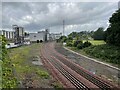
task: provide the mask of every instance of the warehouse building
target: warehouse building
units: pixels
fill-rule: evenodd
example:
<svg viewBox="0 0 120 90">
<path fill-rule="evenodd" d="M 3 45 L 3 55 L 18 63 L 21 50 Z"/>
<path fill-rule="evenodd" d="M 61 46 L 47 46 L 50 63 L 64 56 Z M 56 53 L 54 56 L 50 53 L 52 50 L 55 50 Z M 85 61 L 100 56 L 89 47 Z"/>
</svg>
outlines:
<svg viewBox="0 0 120 90">
<path fill-rule="evenodd" d="M 50 41 L 58 39 L 62 36 L 62 33 L 52 33 L 50 34 L 49 35 L 49 39 Z"/>
<path fill-rule="evenodd" d="M 30 37 L 29 35 L 30 39 L 30 42 L 37 42 L 42 41 L 40 42 L 45 41 L 45 37 L 44 33 L 30 33 Z"/>
<path fill-rule="evenodd" d="M 36 33 L 31 33 L 29 34 L 30 42 L 35 42 L 39 43 L 40 42 L 47 41 L 47 32 L 45 31 L 40 31 Z"/>
<path fill-rule="evenodd" d="M 62 36 L 62 33 L 57 33 L 53 35 L 55 36 L 55 40 L 58 39 Z"/>
<path fill-rule="evenodd" d="M 54 33 L 56 34 L 52 33 L 49 33 L 49 30 L 47 29 L 44 31 L 40 31 L 36 33 L 29 33 L 30 42 L 37 42 L 38 44 L 38 42 L 51 41 L 58 39 L 62 36 L 62 33 Z"/>
</svg>

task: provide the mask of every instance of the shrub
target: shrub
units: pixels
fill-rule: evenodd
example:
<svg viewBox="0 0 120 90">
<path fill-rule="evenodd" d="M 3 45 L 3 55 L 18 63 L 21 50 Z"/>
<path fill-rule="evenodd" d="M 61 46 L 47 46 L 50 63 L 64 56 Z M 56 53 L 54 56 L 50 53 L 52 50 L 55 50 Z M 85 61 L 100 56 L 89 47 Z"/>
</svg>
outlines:
<svg viewBox="0 0 120 90">
<path fill-rule="evenodd" d="M 65 36 L 61 36 L 60 38 L 55 41 L 59 42 L 63 42 L 62 43 L 67 41 L 67 37 Z"/>
<path fill-rule="evenodd" d="M 120 53 L 118 52 L 120 52 L 120 48 L 112 45 L 105 44 L 105 45 L 89 46 L 91 47 L 85 48 L 82 50 L 86 52 L 85 53 L 90 55 L 91 56 L 102 59 L 102 60 L 107 62 L 116 64 L 120 66 L 120 59 L 119 61 L 120 57 Z"/>
<path fill-rule="evenodd" d="M 78 44 L 82 44 L 82 41 L 76 40 L 75 42 L 74 40 L 73 46 L 76 47 L 77 47 Z"/>
<path fill-rule="evenodd" d="M 83 43 L 81 43 L 77 45 L 78 50 L 79 49 L 83 49 L 84 47 Z"/>
<path fill-rule="evenodd" d="M 73 41 L 71 40 L 67 40 L 66 45 L 72 47 L 73 45 Z"/>
<path fill-rule="evenodd" d="M 1 77 L 0 80 L 0 89 L 3 88 L 16 88 L 17 86 L 17 80 L 15 76 L 14 75 L 13 68 L 11 64 L 10 57 L 9 59 L 8 51 L 5 46 L 7 43 L 6 39 L 3 35 L 1 36 L 0 37 L 0 42 L 2 42 L 2 45 L 1 43 L 0 47 L 2 50 L 0 53 L 0 60 L 1 58 L 0 62 L 2 62 L 2 64 L 0 66 L 2 65 L 3 68 L 0 68 L 1 70 L 0 71 L 2 71 L 1 75 L 2 77 L 2 86 L 1 83 Z"/>
<path fill-rule="evenodd" d="M 92 45 L 90 42 L 87 41 L 83 43 L 79 43 L 77 46 L 78 49 L 82 49 L 86 47 L 88 47 Z"/>
<path fill-rule="evenodd" d="M 67 42 L 66 45 L 72 47 L 73 46 L 72 42 Z"/>
<path fill-rule="evenodd" d="M 87 42 L 84 42 L 83 46 L 86 47 L 88 47 L 92 45 L 90 42 L 86 41 Z"/>
<path fill-rule="evenodd" d="M 47 79 L 49 78 L 49 74 L 46 72 L 41 70 L 37 70 L 36 73 L 42 77 L 42 78 Z"/>
</svg>

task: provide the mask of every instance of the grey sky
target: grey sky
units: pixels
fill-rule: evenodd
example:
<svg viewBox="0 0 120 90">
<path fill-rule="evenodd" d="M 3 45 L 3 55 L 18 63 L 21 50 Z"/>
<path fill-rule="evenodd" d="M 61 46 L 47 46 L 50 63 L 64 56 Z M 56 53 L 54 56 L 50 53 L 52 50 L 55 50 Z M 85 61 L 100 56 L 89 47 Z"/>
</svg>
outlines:
<svg viewBox="0 0 120 90">
<path fill-rule="evenodd" d="M 68 34 L 73 31 L 82 31 L 86 30 L 88 31 L 95 30 L 99 27 L 103 26 L 105 29 L 108 25 L 108 21 L 114 11 L 115 12 L 118 8 L 118 3 L 116 2 L 76 2 L 72 3 L 68 2 L 65 3 L 61 2 L 51 3 L 53 2 L 47 3 L 49 2 L 2 2 L 2 28 L 7 30 L 11 29 L 11 25 L 16 24 L 24 27 L 26 31 L 32 32 L 36 32 L 42 29 L 49 28 L 51 32 L 62 32 L 62 21 L 64 18 L 66 26 L 65 27 L 65 34 Z"/>
</svg>

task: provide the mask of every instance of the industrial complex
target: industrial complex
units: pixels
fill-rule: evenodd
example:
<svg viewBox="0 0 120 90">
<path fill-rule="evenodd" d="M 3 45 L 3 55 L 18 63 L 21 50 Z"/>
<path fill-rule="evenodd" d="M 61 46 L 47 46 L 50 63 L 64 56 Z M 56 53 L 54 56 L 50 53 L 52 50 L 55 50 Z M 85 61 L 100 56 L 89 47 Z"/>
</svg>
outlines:
<svg viewBox="0 0 120 90">
<path fill-rule="evenodd" d="M 39 31 L 36 33 L 26 33 L 24 29 L 25 28 L 17 25 L 12 25 L 12 31 L 2 30 L 0 31 L 0 35 L 4 35 L 8 42 L 10 43 L 14 43 L 14 45 L 20 45 L 34 43 L 38 43 L 48 41 L 52 41 L 58 39 L 62 36 L 62 33 L 50 33 L 48 29 L 46 29 L 43 31 Z"/>
<path fill-rule="evenodd" d="M 10 31 L 4 30 L 0 30 L 0 35 L 4 35 L 7 40 L 12 43 L 14 42 L 16 44 L 21 44 L 27 41 L 34 42 L 38 42 L 43 41 L 41 42 L 45 41 L 49 41 L 59 39 L 62 35 L 62 33 L 50 33 L 48 29 L 46 29 L 43 31 L 39 31 L 36 33 L 27 33 L 27 35 L 24 29 L 24 27 L 16 26 L 18 25 L 13 25 L 12 28 L 14 30 Z"/>
</svg>

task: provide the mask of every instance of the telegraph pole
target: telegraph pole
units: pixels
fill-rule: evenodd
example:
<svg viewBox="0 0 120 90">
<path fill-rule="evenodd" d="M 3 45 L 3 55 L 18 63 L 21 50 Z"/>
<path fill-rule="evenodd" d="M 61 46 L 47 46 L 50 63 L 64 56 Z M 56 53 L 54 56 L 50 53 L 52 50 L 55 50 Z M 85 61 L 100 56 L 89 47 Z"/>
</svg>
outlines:
<svg viewBox="0 0 120 90">
<path fill-rule="evenodd" d="M 63 19 L 63 35 L 64 37 L 64 33 L 65 25 L 65 21 Z"/>
</svg>

